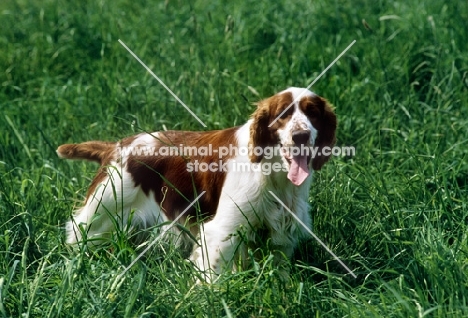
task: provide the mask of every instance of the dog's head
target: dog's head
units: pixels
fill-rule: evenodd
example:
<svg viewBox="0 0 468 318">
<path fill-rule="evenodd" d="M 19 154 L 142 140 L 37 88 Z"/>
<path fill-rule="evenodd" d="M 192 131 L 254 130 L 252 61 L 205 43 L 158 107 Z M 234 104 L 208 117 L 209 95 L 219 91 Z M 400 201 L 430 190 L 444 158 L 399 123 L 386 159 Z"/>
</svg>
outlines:
<svg viewBox="0 0 468 318">
<path fill-rule="evenodd" d="M 261 101 L 257 105 L 257 109 L 253 114 L 251 120 L 249 146 L 262 148 L 279 146 L 282 159 L 284 164 L 288 169 L 288 177 L 294 185 L 300 185 L 310 173 L 310 169 L 319 170 L 329 160 L 330 151 L 323 152 L 323 147 L 332 147 L 335 142 L 335 134 L 337 121 L 332 107 L 325 99 L 305 89 L 291 87 L 271 97 Z M 250 152 L 250 160 L 254 163 L 258 163 L 265 157 L 257 152 Z"/>
</svg>

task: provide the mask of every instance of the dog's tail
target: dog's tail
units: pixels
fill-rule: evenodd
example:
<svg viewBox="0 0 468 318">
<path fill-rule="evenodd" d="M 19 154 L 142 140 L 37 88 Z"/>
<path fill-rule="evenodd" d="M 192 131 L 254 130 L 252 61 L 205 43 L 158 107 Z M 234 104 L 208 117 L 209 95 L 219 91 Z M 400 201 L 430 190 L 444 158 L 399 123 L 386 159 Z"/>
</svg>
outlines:
<svg viewBox="0 0 468 318">
<path fill-rule="evenodd" d="M 92 161 L 96 161 L 102 165 L 105 161 L 109 159 L 112 153 L 115 148 L 115 143 L 109 142 L 94 141 L 91 141 L 78 144 L 65 144 L 58 147 L 57 153 L 60 158 L 69 159 L 83 159 Z"/>
</svg>

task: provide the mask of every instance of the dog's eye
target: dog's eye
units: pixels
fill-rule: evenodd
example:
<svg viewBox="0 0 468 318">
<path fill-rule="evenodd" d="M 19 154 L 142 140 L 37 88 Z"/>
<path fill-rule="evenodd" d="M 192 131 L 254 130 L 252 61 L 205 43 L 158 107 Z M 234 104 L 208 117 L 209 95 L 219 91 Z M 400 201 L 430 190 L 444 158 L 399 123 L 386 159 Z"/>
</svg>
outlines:
<svg viewBox="0 0 468 318">
<path fill-rule="evenodd" d="M 305 114 L 310 117 L 318 117 L 320 116 L 320 112 L 317 107 L 312 103 L 310 103 L 306 106 L 305 110 Z"/>
</svg>

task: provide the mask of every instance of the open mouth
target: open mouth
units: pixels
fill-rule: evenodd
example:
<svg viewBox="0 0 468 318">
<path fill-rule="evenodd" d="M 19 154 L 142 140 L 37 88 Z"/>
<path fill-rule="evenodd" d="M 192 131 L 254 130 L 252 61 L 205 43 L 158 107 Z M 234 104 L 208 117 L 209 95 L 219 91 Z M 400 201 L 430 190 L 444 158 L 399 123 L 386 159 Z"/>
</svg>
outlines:
<svg viewBox="0 0 468 318">
<path fill-rule="evenodd" d="M 295 146 L 286 147 L 281 145 L 282 152 L 284 157 L 289 165 L 288 179 L 296 186 L 300 186 L 310 174 L 309 165 L 311 158 L 310 153 L 305 154 L 300 151 L 299 147 Z"/>
<path fill-rule="evenodd" d="M 291 163 L 293 159 L 293 155 L 291 155 L 288 149 L 296 146 L 289 146 L 289 147 L 281 145 L 282 152 L 283 154 L 285 159 L 287 160 L 288 164 L 292 164 Z M 305 155 L 307 160 L 307 166 L 310 162 L 311 160 L 311 156 L 310 154 L 306 154 L 308 155 Z"/>
</svg>

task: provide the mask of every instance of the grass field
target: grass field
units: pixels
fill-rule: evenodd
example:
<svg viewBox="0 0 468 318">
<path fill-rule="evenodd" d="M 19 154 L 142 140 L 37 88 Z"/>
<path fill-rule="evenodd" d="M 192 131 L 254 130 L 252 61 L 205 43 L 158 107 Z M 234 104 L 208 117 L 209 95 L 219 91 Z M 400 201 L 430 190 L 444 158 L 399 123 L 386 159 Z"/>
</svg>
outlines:
<svg viewBox="0 0 468 318">
<path fill-rule="evenodd" d="M 0 297 L 0 316 L 9 317 L 225 317 L 468 317 L 468 16 L 467 1 L 294 1 L 245 2 L 173 1 L 67 1 L 7 0 L 0 4 Z M 149 253 L 118 281 L 118 275 L 138 254 L 134 246 L 118 238 L 104 249 L 71 251 L 64 243 L 63 226 L 77 203 L 81 201 L 97 167 L 92 163 L 59 160 L 54 152 L 59 144 L 97 139 L 114 141 L 137 132 L 167 129 L 202 130 L 201 126 L 117 41 L 121 38 L 212 130 L 244 123 L 255 107 L 251 103 L 290 86 L 306 86 L 355 39 L 356 43 L 311 89 L 334 103 L 339 120 L 338 145 L 356 146 L 356 157 L 336 157 L 317 174 L 309 196 L 314 231 L 359 276 L 352 279 L 313 238 L 301 244 L 291 263 L 290 282 L 283 283 L 267 255 L 249 271 L 223 275 L 218 283 L 194 285 L 195 271 L 173 247 L 162 246 L 166 253 Z"/>
</svg>

